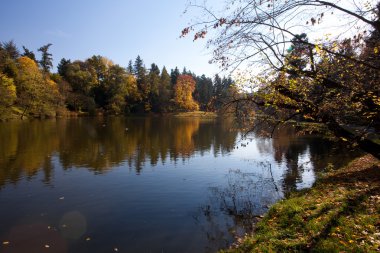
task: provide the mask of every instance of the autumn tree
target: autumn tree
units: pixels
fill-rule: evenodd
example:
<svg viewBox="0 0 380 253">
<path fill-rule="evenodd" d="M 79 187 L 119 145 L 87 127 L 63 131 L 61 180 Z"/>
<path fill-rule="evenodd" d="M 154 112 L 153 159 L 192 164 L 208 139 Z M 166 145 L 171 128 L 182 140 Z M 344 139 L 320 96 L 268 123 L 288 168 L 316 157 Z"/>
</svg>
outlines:
<svg viewBox="0 0 380 253">
<path fill-rule="evenodd" d="M 12 78 L 10 78 L 0 72 L 0 95 L 1 93 L 0 100 L 0 120 L 8 118 L 11 111 L 10 107 L 13 106 L 17 97 L 16 94 L 16 87 Z"/>
<path fill-rule="evenodd" d="M 199 105 L 193 100 L 192 93 L 194 92 L 195 88 L 195 81 L 192 76 L 188 75 L 179 75 L 177 79 L 177 83 L 174 87 L 174 101 L 177 106 L 181 109 L 187 111 L 192 111 L 199 110 Z"/>
<path fill-rule="evenodd" d="M 70 110 L 81 111 L 94 112 L 95 108 L 95 102 L 92 93 L 93 88 L 96 84 L 97 81 L 93 71 L 89 65 L 85 62 L 78 60 L 68 64 L 63 76 L 64 80 L 70 85 L 70 91 L 67 95 L 66 102 Z"/>
<path fill-rule="evenodd" d="M 118 65 L 112 65 L 109 69 L 106 78 L 104 86 L 106 87 L 105 92 L 105 100 L 106 98 L 105 109 L 106 109 L 115 114 L 121 114 L 125 112 L 126 108 L 126 97 L 131 94 L 134 90 L 133 84 L 130 83 L 129 75 L 126 70 Z"/>
<path fill-rule="evenodd" d="M 59 102 L 59 92 L 55 82 L 51 80 L 42 73 L 35 62 L 29 58 L 24 56 L 17 59 L 17 65 L 19 70 L 15 82 L 17 94 L 17 104 L 23 111 L 21 118 L 27 114 L 37 117 L 54 116 Z"/>
<path fill-rule="evenodd" d="M 347 141 L 380 158 L 380 146 L 374 139 L 373 135 L 379 124 L 380 115 L 379 86 L 378 75 L 380 67 L 378 59 L 379 52 L 376 41 L 380 30 L 380 3 L 376 6 L 374 1 L 365 2 L 329 0 L 271 1 L 228 1 L 223 14 L 219 15 L 204 6 L 191 6 L 204 10 L 203 21 L 197 21 L 195 25 L 184 29 L 183 35 L 194 32 L 194 40 L 207 37 L 210 33 L 209 46 L 214 47 L 212 62 L 220 64 L 221 68 L 233 70 L 245 69 L 242 82 L 252 85 L 255 92 L 231 98 L 232 103 L 246 102 L 257 108 L 270 108 L 274 113 L 279 123 L 297 117 L 325 124 L 332 133 L 343 141 Z M 328 18 L 339 28 L 327 39 L 321 36 L 321 31 L 331 32 L 330 26 L 323 23 Z M 356 31 L 350 34 L 344 32 L 354 23 Z M 249 78 L 249 69 L 254 69 Z"/>
</svg>

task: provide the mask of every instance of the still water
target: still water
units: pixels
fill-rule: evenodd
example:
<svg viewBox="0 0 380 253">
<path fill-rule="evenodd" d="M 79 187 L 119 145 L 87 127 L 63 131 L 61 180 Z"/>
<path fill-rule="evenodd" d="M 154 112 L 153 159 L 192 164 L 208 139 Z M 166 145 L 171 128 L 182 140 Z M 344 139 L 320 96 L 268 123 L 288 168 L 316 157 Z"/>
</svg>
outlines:
<svg viewBox="0 0 380 253">
<path fill-rule="evenodd" d="M 221 248 L 227 247 L 234 241 L 234 237 L 246 232 L 251 226 L 251 220 L 246 218 L 262 214 L 275 202 L 292 190 L 311 186 L 318 171 L 324 169 L 328 164 L 345 161 L 351 154 L 315 136 L 298 137 L 289 129 L 280 129 L 273 139 L 252 135 L 244 139 L 231 120 L 217 120 L 194 118 L 89 118 L 0 123 L 0 252 L 206 252 L 215 252 Z"/>
</svg>

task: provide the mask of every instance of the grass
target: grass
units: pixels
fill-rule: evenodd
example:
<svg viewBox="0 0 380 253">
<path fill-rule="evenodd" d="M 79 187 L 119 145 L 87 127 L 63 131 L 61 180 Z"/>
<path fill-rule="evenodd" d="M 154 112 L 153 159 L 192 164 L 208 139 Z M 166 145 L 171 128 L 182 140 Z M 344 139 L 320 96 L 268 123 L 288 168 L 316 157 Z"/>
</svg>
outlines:
<svg viewBox="0 0 380 253">
<path fill-rule="evenodd" d="M 217 116 L 218 115 L 214 112 L 196 111 L 192 111 L 194 112 L 183 112 L 175 113 L 174 116 L 177 117 L 193 117 L 210 118 L 216 118 Z"/>
<path fill-rule="evenodd" d="M 380 252 L 380 161 L 368 155 L 355 160 L 345 167 L 335 171 L 325 172 L 311 189 L 293 193 L 286 199 L 275 204 L 257 225 L 254 233 L 238 240 L 238 242 L 229 249 L 221 252 L 354 252 Z"/>
</svg>

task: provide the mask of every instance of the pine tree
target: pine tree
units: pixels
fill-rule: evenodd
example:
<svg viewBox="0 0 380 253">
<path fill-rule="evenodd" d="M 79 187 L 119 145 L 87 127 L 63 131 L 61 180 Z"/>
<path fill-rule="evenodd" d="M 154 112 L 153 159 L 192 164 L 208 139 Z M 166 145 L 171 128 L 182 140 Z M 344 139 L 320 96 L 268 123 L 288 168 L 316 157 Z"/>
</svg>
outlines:
<svg viewBox="0 0 380 253">
<path fill-rule="evenodd" d="M 31 51 L 24 46 L 22 46 L 22 47 L 24 51 L 24 53 L 20 56 L 24 56 L 29 58 L 36 62 L 37 62 L 35 55 L 33 51 Z"/>
<path fill-rule="evenodd" d="M 64 78 L 65 78 L 66 74 L 69 64 L 71 64 L 71 61 L 69 60 L 67 60 L 64 58 L 63 57 L 57 67 L 59 75 Z"/>
<path fill-rule="evenodd" d="M 127 71 L 129 74 L 133 74 L 134 71 L 133 70 L 132 60 L 131 59 L 128 63 Z"/>
<path fill-rule="evenodd" d="M 180 74 L 179 70 L 176 66 L 174 70 L 172 68 L 171 73 L 171 75 L 170 73 L 172 87 L 175 87 L 173 86 L 177 83 L 177 79 Z"/>
<path fill-rule="evenodd" d="M 166 112 L 171 110 L 170 105 L 170 101 L 173 91 L 172 93 L 171 84 L 171 80 L 170 76 L 167 71 L 165 67 L 164 66 L 161 72 L 159 90 L 159 107 L 161 112 Z"/>
<path fill-rule="evenodd" d="M 54 67 L 53 66 L 52 61 L 52 54 L 48 52 L 50 46 L 52 46 L 52 44 L 50 43 L 48 44 L 43 46 L 38 49 L 42 54 L 41 60 L 39 61 L 38 62 L 42 68 L 45 73 L 49 73 L 50 68 Z"/>
</svg>

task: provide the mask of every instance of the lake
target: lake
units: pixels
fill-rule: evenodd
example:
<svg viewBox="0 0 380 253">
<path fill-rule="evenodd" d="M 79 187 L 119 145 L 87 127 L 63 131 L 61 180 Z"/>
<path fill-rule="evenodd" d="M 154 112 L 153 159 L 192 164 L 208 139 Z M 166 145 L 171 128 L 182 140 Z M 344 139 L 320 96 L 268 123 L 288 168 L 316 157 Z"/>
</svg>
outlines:
<svg viewBox="0 0 380 253">
<path fill-rule="evenodd" d="M 252 134 L 243 139 L 231 119 L 216 119 L 159 117 L 107 118 L 89 118 L 25 121 L 0 123 L 0 252 L 207 252 L 213 252 L 231 245 L 236 237 L 248 232 L 251 227 L 253 218 L 266 212 L 271 205 L 293 190 L 309 187 L 313 184 L 317 173 L 328 166 L 339 166 L 353 156 L 350 152 L 316 136 L 297 136 L 291 128 L 282 128 L 270 139 Z"/>
</svg>

